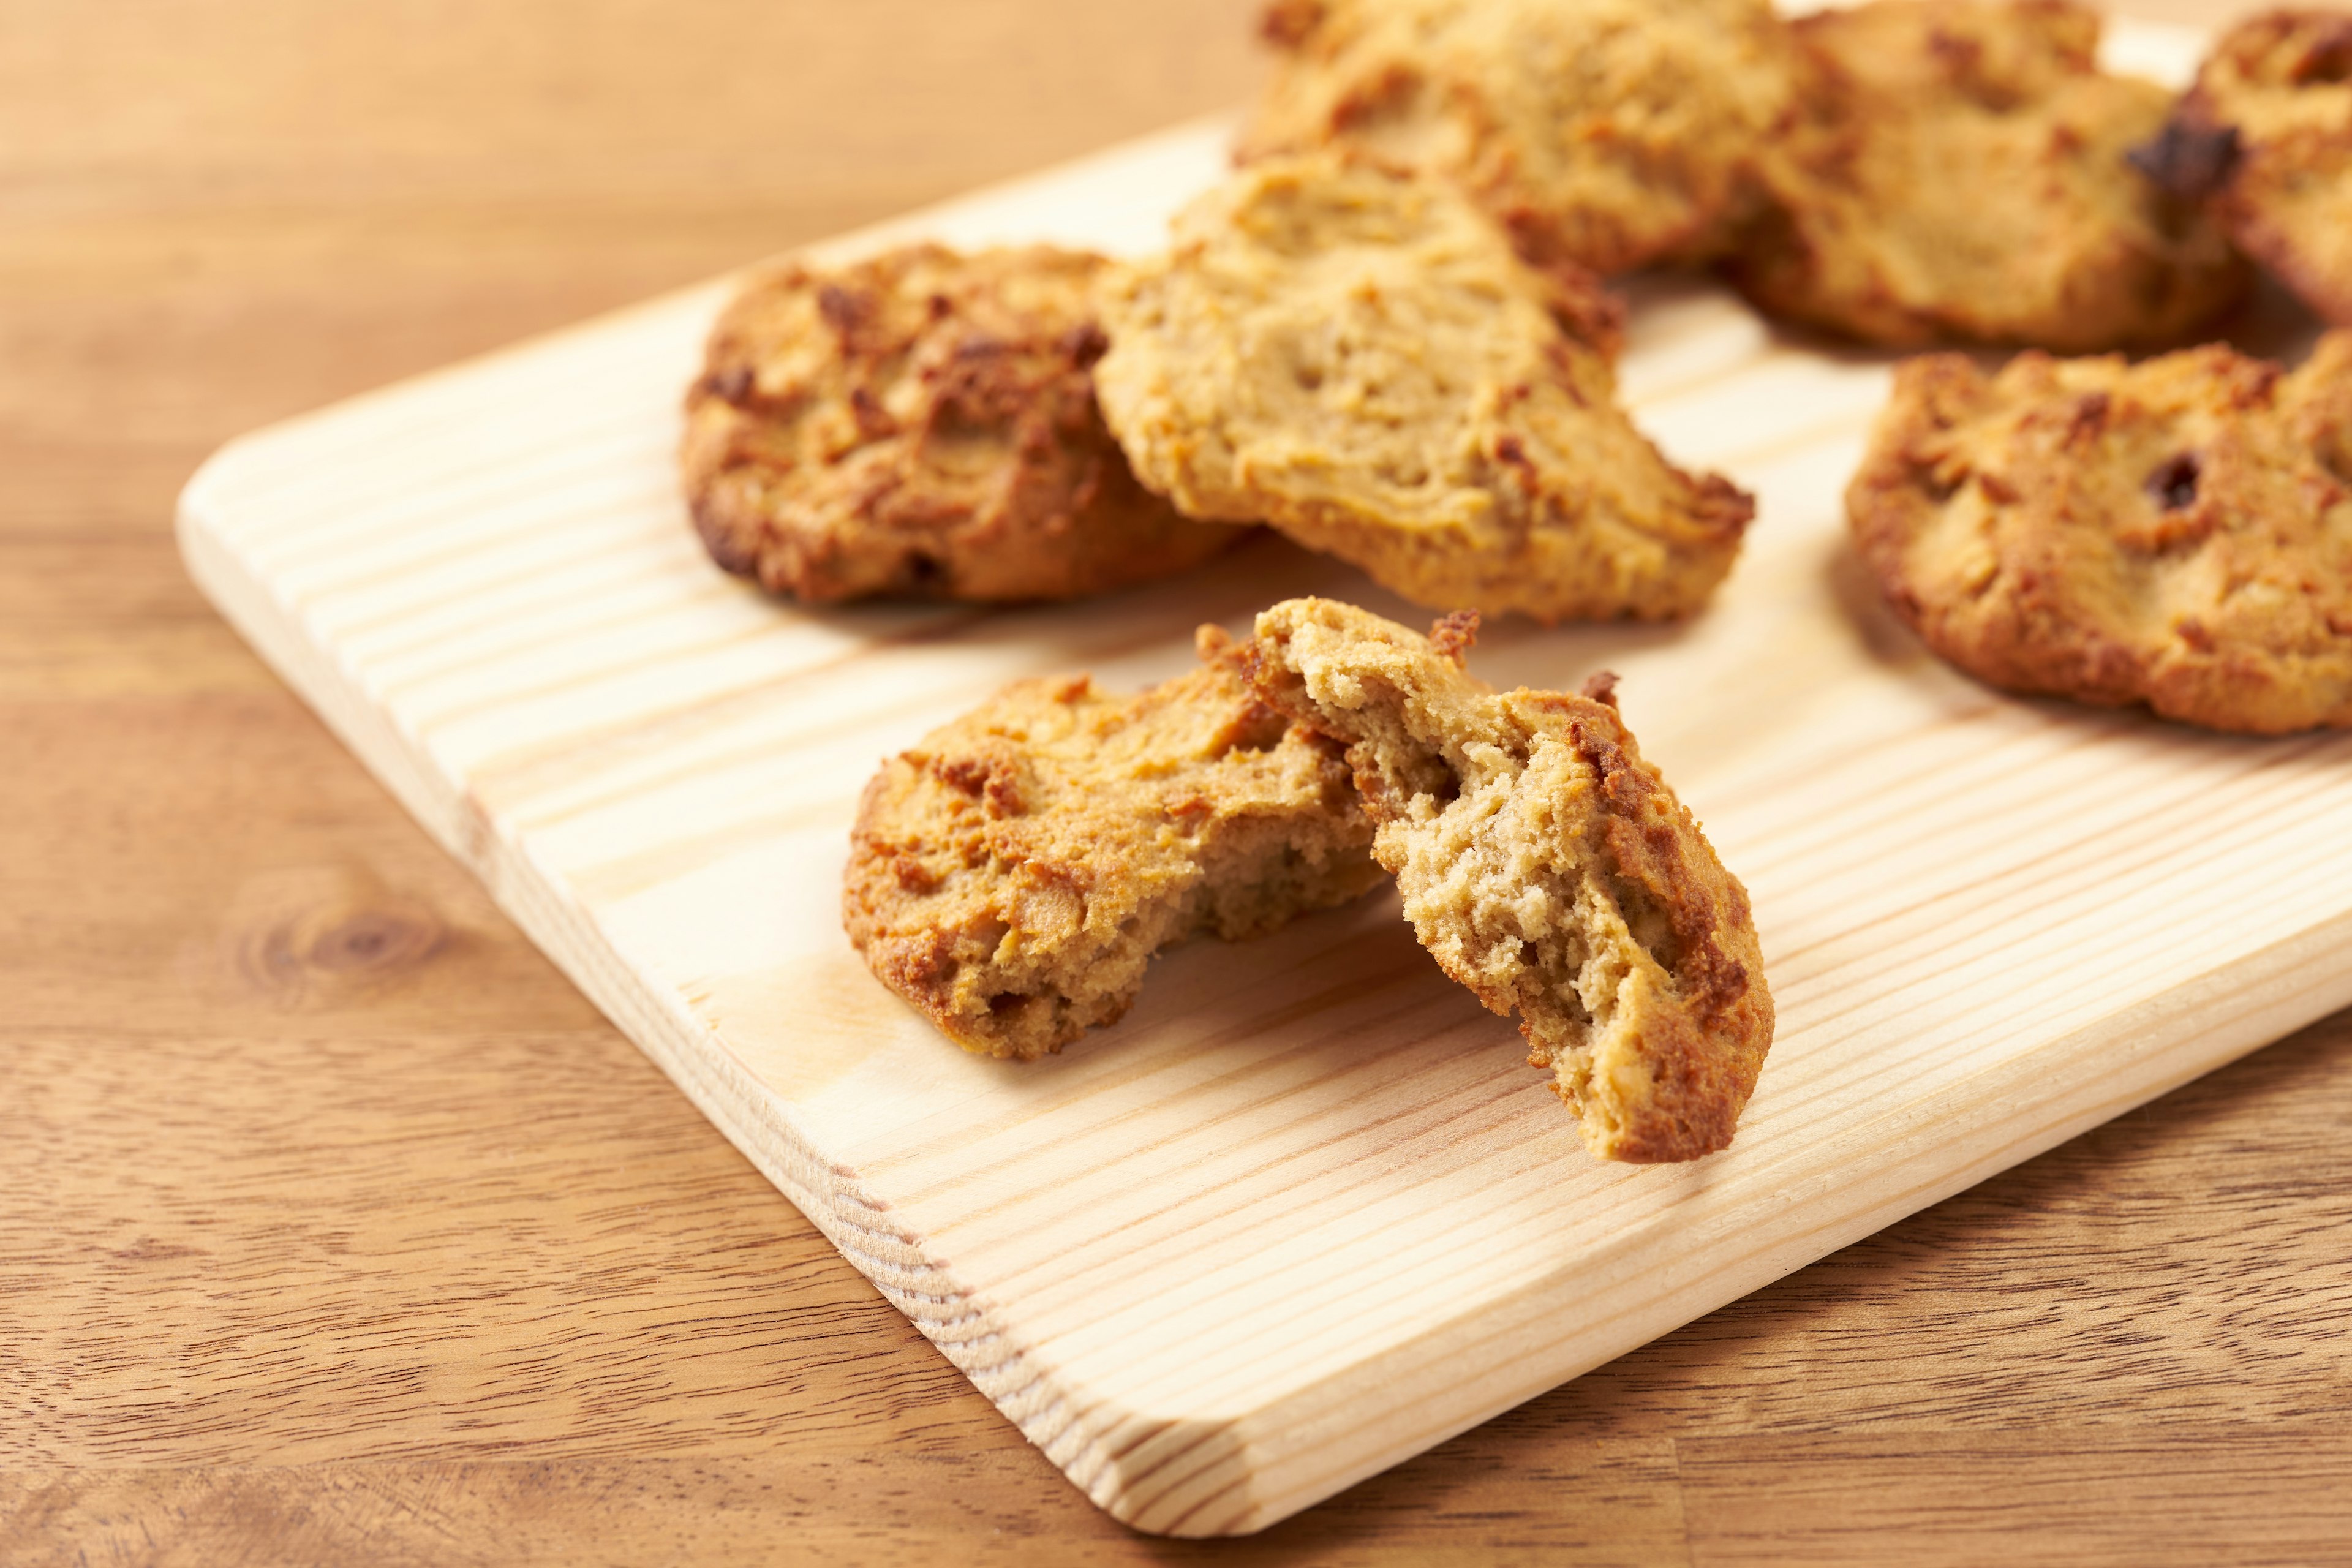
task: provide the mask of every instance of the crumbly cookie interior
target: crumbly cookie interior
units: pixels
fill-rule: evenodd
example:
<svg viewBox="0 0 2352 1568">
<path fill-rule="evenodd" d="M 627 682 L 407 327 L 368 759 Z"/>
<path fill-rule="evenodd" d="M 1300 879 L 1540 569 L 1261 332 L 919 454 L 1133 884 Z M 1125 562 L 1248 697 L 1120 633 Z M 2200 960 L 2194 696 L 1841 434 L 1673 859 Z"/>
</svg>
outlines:
<svg viewBox="0 0 2352 1568">
<path fill-rule="evenodd" d="M 1660 777 L 1642 761 L 1601 685 L 1591 695 L 1488 690 L 1456 662 L 1470 624 L 1461 616 L 1441 623 L 1433 642 L 1350 606 L 1307 599 L 1279 605 L 1260 616 L 1250 673 L 1270 703 L 1347 741 L 1358 788 L 1378 828 L 1372 852 L 1397 878 L 1408 920 L 1440 965 L 1496 1013 L 1518 1015 L 1533 1064 L 1553 1068 L 1555 1089 L 1579 1117 L 1588 1146 L 1605 1157 L 1639 1161 L 1689 1159 L 1727 1145 L 1769 1042 L 1772 1016 L 1746 898 Z"/>
<path fill-rule="evenodd" d="M 1533 1061 L 1553 1068 L 1561 1096 L 1587 1124 L 1589 1141 L 1604 1149 L 1620 1145 L 1655 1089 L 1635 1024 L 1678 957 L 1671 924 L 1644 889 L 1607 873 L 1601 818 L 1562 822 L 1561 805 L 1592 787 L 1591 772 L 1564 739 L 1538 732 L 1517 745 L 1480 742 L 1462 747 L 1455 798 L 1415 793 L 1402 822 L 1385 828 L 1376 851 L 1394 865 L 1408 917 L 1442 967 L 1484 996 L 1503 999 L 1523 1021 Z M 1376 767 L 1411 769 L 1433 754 L 1411 744 L 1371 747 Z"/>
</svg>

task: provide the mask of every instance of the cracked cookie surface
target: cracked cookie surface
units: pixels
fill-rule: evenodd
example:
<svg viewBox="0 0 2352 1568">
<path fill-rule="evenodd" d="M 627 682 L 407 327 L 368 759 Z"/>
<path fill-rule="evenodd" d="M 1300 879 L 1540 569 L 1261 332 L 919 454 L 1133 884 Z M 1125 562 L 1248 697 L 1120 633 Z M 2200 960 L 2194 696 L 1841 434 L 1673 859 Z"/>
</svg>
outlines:
<svg viewBox="0 0 2352 1568">
<path fill-rule="evenodd" d="M 2234 241 L 2319 313 L 2338 325 L 2352 325 L 2352 13 L 2284 9 L 2243 20 L 2219 38 L 2162 135 L 2138 154 L 2143 166 L 2180 195 L 2207 202 Z"/>
<path fill-rule="evenodd" d="M 1907 347 L 1956 339 L 2030 344 L 2070 353 L 2174 342 L 2238 297 L 2245 269 L 2216 224 L 2143 175 L 2126 155 L 2164 123 L 2171 98 L 2154 83 L 2106 75 L 2096 68 L 2097 14 L 2064 0 L 1878 0 L 1852 9 L 1822 12 L 1790 24 L 1803 58 L 1802 109 L 1761 160 L 1769 204 L 1725 270 L 1766 311 L 1872 342 Z"/>
<path fill-rule="evenodd" d="M 1283 51 L 1275 79 L 1244 142 L 1244 158 L 1335 145 L 1454 181 L 1509 231 L 1524 253 L 1541 261 L 1570 261 L 1605 274 L 1704 254 L 1717 245 L 1751 184 L 1755 148 L 1787 110 L 1792 80 L 1785 32 L 1766 0 L 1276 0 L 1262 30 Z"/>
<path fill-rule="evenodd" d="M 1448 616 L 1429 639 L 1351 605 L 1314 599 L 1286 601 L 1260 615 L 1249 652 L 1250 679 L 1271 705 L 1347 743 L 1358 789 L 1377 828 L 1372 853 L 1397 878 L 1408 919 L 1442 967 L 1496 1013 L 1518 1015 L 1533 1064 L 1552 1068 L 1556 1091 L 1577 1114 L 1587 1146 L 1601 1157 L 1636 1162 L 1687 1161 L 1728 1146 L 1770 1044 L 1775 1018 L 1747 896 L 1657 771 L 1642 758 L 1602 677 L 1581 694 L 1491 689 L 1462 668 L 1475 616 Z"/>
<path fill-rule="evenodd" d="M 727 309 L 710 335 L 704 371 L 688 394 L 680 468 L 692 517 L 715 562 L 774 591 L 818 604 L 877 595 L 987 602 L 1070 598 L 1165 575 L 1202 561 L 1239 539 L 1241 530 L 1186 521 L 1139 485 L 1098 416 L 1090 371 L 1104 344 L 1090 297 L 1105 260 L 1088 254 L 1044 247 L 966 254 L 919 245 L 832 271 L 789 263 L 751 282 Z"/>
<path fill-rule="evenodd" d="M 1360 895 L 1381 879 L 1368 852 L 1371 835 L 1337 745 L 1261 703 L 1239 673 L 1240 648 L 1213 626 L 1199 634 L 1202 667 L 1133 697 L 1107 696 L 1084 675 L 1020 682 L 886 763 L 865 790 L 843 889 L 845 926 L 874 973 L 967 1050 L 1003 1058 L 1038 1058 L 1125 1014 L 1157 949 L 1199 931 L 1239 941 Z"/>
<path fill-rule="evenodd" d="M 1991 376 L 1958 354 L 1906 362 L 1846 498 L 1853 538 L 1890 603 L 1938 655 L 1992 686 L 2108 705 L 2145 704 L 2163 717 L 2224 731 L 2273 733 L 2352 723 L 2352 333 L 2331 332 L 2294 374 L 2215 344 L 2131 365 L 2116 356 L 2065 361 L 2030 352 Z"/>
<path fill-rule="evenodd" d="M 1300 543 L 1356 564 L 1388 589 L 1432 608 L 1519 612 L 1538 618 L 1680 616 L 1697 609 L 1733 563 L 1753 505 L 1718 476 L 1692 476 L 1671 464 L 1618 407 L 1612 365 L 1620 312 L 1581 268 L 1532 269 L 1475 207 L 1441 184 L 1325 154 L 1255 163 L 1179 216 L 1171 253 L 1127 269 L 1101 295 L 1111 349 L 1096 369 L 1104 412 L 1142 480 L 1192 517 L 1268 522 Z"/>
</svg>

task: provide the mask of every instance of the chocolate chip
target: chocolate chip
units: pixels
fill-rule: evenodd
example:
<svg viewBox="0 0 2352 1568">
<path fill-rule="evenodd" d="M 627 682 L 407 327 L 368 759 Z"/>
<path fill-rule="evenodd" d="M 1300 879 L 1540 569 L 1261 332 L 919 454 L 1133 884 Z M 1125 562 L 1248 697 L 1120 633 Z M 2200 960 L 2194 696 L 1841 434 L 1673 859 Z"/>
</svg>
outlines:
<svg viewBox="0 0 2352 1568">
<path fill-rule="evenodd" d="M 2184 201 L 2200 201 L 2226 184 L 2240 160 L 2242 150 L 2239 132 L 2235 126 L 2209 126 L 2176 117 L 2168 121 L 2155 139 L 2126 153 L 2126 161 L 2161 188 Z"/>
<path fill-rule="evenodd" d="M 1109 341 L 1098 324 L 1092 321 L 1086 321 L 1069 330 L 1064 336 L 1062 346 L 1075 365 L 1082 369 L 1089 368 L 1101 359 L 1109 348 Z"/>
<path fill-rule="evenodd" d="M 740 365 L 706 374 L 701 385 L 709 394 L 731 405 L 741 407 L 747 404 L 754 388 L 755 377 L 751 367 Z"/>
<path fill-rule="evenodd" d="M 2352 80 L 2352 29 L 2338 19 L 2328 18 L 2330 25 L 2312 41 L 2302 57 L 2292 64 L 2287 76 L 2294 85 L 2335 85 Z"/>
<path fill-rule="evenodd" d="M 2201 465 L 2195 453 L 2182 453 L 2159 465 L 2146 479 L 2146 489 L 2165 510 L 2180 510 L 2197 500 Z"/>
<path fill-rule="evenodd" d="M 872 298 L 832 283 L 821 285 L 817 294 L 817 306 L 821 317 L 845 342 L 875 311 L 877 302 Z"/>
</svg>

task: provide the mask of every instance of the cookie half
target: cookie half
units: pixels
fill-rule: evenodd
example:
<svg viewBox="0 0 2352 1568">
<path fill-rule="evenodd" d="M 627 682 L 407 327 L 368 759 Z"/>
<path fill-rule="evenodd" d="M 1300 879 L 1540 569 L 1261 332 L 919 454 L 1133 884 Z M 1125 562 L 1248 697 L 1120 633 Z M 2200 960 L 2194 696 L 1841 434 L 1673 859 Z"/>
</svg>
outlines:
<svg viewBox="0 0 2352 1568">
<path fill-rule="evenodd" d="M 1112 347 L 1095 370 L 1105 415 L 1144 483 L 1199 519 L 1267 521 L 1301 543 L 1356 564 L 1390 590 L 1433 608 L 1521 612 L 1535 617 L 1675 617 L 1698 609 L 1735 560 L 1753 503 L 1721 478 L 1686 474 L 1664 458 L 1614 403 L 1618 308 L 1580 268 L 1530 268 L 1493 225 L 1447 185 L 1327 153 L 1253 163 L 1178 216 L 1171 252 L 1123 271 L 1100 297 Z"/>
<path fill-rule="evenodd" d="M 1874 342 L 1913 347 L 1950 339 L 2025 343 L 2069 353 L 2176 342 L 2242 293 L 2245 269 L 2216 224 L 2148 179 L 2126 157 L 2165 121 L 2170 96 L 2152 83 L 2106 75 L 2097 68 L 2098 15 L 2066 0 L 1882 0 L 1851 9 L 1822 12 L 1791 23 L 1803 64 L 1801 112 L 1761 161 L 1771 205 L 1725 267 L 1732 280 L 1765 311 Z"/>
<path fill-rule="evenodd" d="M 2235 242 L 2319 313 L 2339 325 L 2352 325 L 2352 13 L 2286 9 L 2251 17 L 2221 36 L 2201 68 L 2197 82 L 2158 139 L 2138 154 L 2143 167 L 2186 198 L 2207 201 Z"/>
<path fill-rule="evenodd" d="M 2217 344 L 2130 365 L 2118 356 L 2065 361 L 2030 352 L 1990 376 L 1959 355 L 1906 361 L 1846 498 L 1854 541 L 1892 605 L 1937 654 L 1992 686 L 2105 705 L 2145 703 L 2160 716 L 2219 730 L 2270 734 L 2352 723 L 2352 333 L 2333 332 L 2293 374 Z"/>
<path fill-rule="evenodd" d="M 1338 146 L 1457 182 L 1538 261 L 1570 261 L 1605 274 L 1705 253 L 1717 246 L 1751 183 L 1755 149 L 1788 110 L 1792 79 L 1785 33 L 1766 0 L 1275 0 L 1263 29 L 1283 52 L 1276 76 L 1242 148 L 1244 158 Z"/>
<path fill-rule="evenodd" d="M 1747 895 L 1622 722 L 1606 677 L 1580 695 L 1519 689 L 1497 694 L 1462 668 L 1475 616 L 1448 617 L 1428 639 L 1349 605 L 1310 599 L 1284 602 L 1260 615 L 1249 650 L 1251 680 L 1272 706 L 1343 742 L 1376 837 L 1372 854 L 1397 877 L 1408 919 L 1442 967 L 1496 1013 L 1519 1015 L 1532 1065 L 1548 1067 L 1595 1155 L 1631 1162 L 1687 1161 L 1728 1146 L 1770 1044 L 1775 1019 Z"/>
<path fill-rule="evenodd" d="M 718 321 L 688 402 L 681 469 L 692 519 L 716 563 L 803 602 L 828 603 L 875 595 L 989 602 L 1071 598 L 1155 578 L 1196 563 L 1237 541 L 1241 531 L 1186 521 L 1139 485 L 1100 420 L 1091 371 L 1105 344 L 1090 302 L 1103 258 L 1044 247 L 965 255 L 920 245 L 835 271 L 790 263 L 748 285 Z"/>
<path fill-rule="evenodd" d="M 1371 834 L 1338 746 L 1262 703 L 1239 674 L 1240 649 L 1213 626 L 1201 631 L 1202 668 L 1133 697 L 1107 696 L 1084 676 L 1020 682 L 887 763 L 864 792 L 845 881 L 845 927 L 874 973 L 966 1049 L 1000 1058 L 1038 1058 L 1125 1014 L 1156 950 L 1197 931 L 1234 940 L 1263 934 L 1301 914 L 1353 900 L 1381 878 L 1368 853 Z"/>
</svg>

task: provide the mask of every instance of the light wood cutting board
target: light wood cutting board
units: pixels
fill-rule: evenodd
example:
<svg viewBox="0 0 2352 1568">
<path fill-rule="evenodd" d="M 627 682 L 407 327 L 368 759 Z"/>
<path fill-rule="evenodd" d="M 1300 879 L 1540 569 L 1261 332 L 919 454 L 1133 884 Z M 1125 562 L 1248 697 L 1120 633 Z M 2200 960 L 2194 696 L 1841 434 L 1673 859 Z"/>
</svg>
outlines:
<svg viewBox="0 0 2352 1568">
<path fill-rule="evenodd" d="M 1251 1531 L 2352 1000 L 2352 735 L 2251 742 L 1987 692 L 1933 662 L 1879 605 L 1843 544 L 1838 497 L 1886 385 L 1885 361 L 1784 342 L 1719 290 L 1698 282 L 1642 284 L 1623 379 L 1641 422 L 1680 461 L 1726 470 L 1760 499 L 1748 552 L 1712 610 L 1684 627 L 1490 628 L 1471 666 L 1495 683 L 1566 686 L 1613 667 L 1629 721 L 1752 892 L 1781 1024 L 1733 1151 L 1680 1169 L 1593 1163 L 1514 1030 L 1438 974 L 1383 894 L 1248 946 L 1197 942 L 1163 957 L 1131 1016 L 1045 1064 L 1003 1065 L 961 1055 L 868 976 L 838 929 L 836 887 L 857 792 L 878 761 L 1017 676 L 1080 668 L 1129 688 L 1186 668 L 1192 628 L 1312 591 L 1424 619 L 1351 573 L 1268 538 L 1185 578 L 1096 603 L 1020 613 L 908 606 L 811 612 L 770 601 L 708 564 L 674 493 L 677 406 L 724 281 L 251 436 L 223 450 L 187 488 L 180 524 L 190 569 L 226 615 L 574 979 L 922 1331 L 1099 1505 L 1143 1530 L 1196 1535 Z M 1157 244 L 1168 211 L 1218 175 L 1226 127 L 1206 124 L 819 248 L 836 258 L 919 234 L 966 244 L 1048 237 L 1133 252 Z M 2177 79 L 2198 50 L 2193 35 L 2119 24 L 2116 54 Z"/>
</svg>

